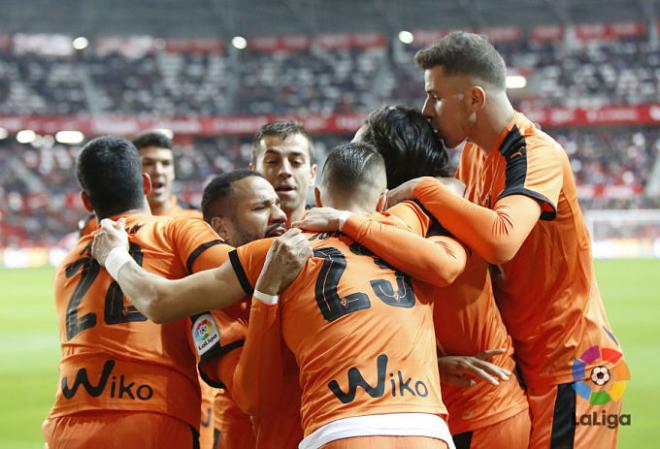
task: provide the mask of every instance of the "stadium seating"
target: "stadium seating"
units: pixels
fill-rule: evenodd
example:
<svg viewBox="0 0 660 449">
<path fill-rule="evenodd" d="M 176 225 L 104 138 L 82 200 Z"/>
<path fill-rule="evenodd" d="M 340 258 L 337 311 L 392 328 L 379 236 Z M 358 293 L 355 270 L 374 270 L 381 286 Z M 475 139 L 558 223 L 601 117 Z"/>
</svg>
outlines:
<svg viewBox="0 0 660 449">
<path fill-rule="evenodd" d="M 394 101 L 405 104 L 420 104 L 422 80 L 419 71 L 412 62 L 414 53 L 421 47 L 413 45 L 396 52 L 384 46 L 323 49 L 317 46 L 284 52 L 266 52 L 247 49 L 232 60 L 224 53 L 183 53 L 156 49 L 138 58 L 115 53 L 97 54 L 92 51 L 70 56 L 49 56 L 26 53 L 18 55 L 7 49 L 0 52 L 0 115 L 73 115 L 88 113 L 161 116 L 159 117 L 306 113 L 329 114 L 367 111 L 381 104 Z M 586 42 L 569 46 L 559 43 L 536 43 L 524 40 L 498 45 L 513 72 L 527 74 L 528 88 L 512 93 L 517 106 L 523 109 L 552 106 L 575 107 L 597 107 L 610 104 L 642 104 L 655 102 L 659 96 L 658 73 L 660 69 L 660 55 L 646 40 L 634 39 L 599 42 Z"/>
<path fill-rule="evenodd" d="M 79 147 L 56 144 L 39 148 L 7 140 L 0 141 L 0 214 L 4 217 L 0 221 L 1 231 L 0 246 L 21 245 L 56 244 L 64 235 L 76 229 L 78 220 L 86 214 L 78 199 L 78 189 L 72 168 Z M 660 202 L 643 194 L 660 149 L 660 134 L 656 128 L 647 127 L 609 129 L 556 129 L 551 133 L 568 152 L 578 184 L 580 200 L 584 208 L 606 208 L 660 207 Z M 182 199 L 193 204 L 199 204 L 201 191 L 207 179 L 215 174 L 247 166 L 250 158 L 250 141 L 248 137 L 204 137 L 178 146 L 176 153 L 177 192 Z M 352 136 L 319 136 L 315 141 L 318 159 L 322 161 L 327 150 Z M 459 154 L 453 153 L 453 165 L 457 164 Z"/>
<path fill-rule="evenodd" d="M 420 72 L 412 61 L 415 52 L 429 43 L 422 40 L 408 46 L 394 40 L 387 42 L 383 35 L 330 35 L 312 40 L 304 37 L 252 40 L 246 51 L 230 51 L 217 40 L 170 40 L 164 43 L 148 38 L 109 39 L 83 52 L 45 54 L 6 45 L 0 48 L 0 116 L 57 118 L 94 117 L 125 117 L 129 122 L 149 117 L 215 120 L 224 116 L 271 117 L 286 114 L 323 116 L 365 113 L 384 104 L 421 105 L 424 95 Z M 610 105 L 653 106 L 659 96 L 660 54 L 642 37 L 572 41 L 527 39 L 516 37 L 495 43 L 512 72 L 526 75 L 527 88 L 509 92 L 516 107 L 524 111 L 547 108 L 602 108 Z M 0 246 L 52 245 L 76 228 L 77 221 L 85 214 L 77 198 L 78 190 L 72 168 L 79 147 L 58 144 L 46 134 L 31 144 L 19 144 L 11 137 L 0 140 Z M 569 153 L 584 208 L 659 207 L 658 200 L 644 193 L 660 150 L 660 132 L 652 126 L 634 124 L 614 127 L 555 127 L 549 131 Z M 192 131 L 178 142 L 176 155 L 178 194 L 186 201 L 197 204 L 205 181 L 213 174 L 246 166 L 250 156 L 249 135 L 216 137 L 212 131 L 203 137 Z M 315 138 L 321 162 L 326 150 L 351 136 L 343 135 L 352 125 Z M 451 160 L 457 165 L 457 152 Z"/>
</svg>

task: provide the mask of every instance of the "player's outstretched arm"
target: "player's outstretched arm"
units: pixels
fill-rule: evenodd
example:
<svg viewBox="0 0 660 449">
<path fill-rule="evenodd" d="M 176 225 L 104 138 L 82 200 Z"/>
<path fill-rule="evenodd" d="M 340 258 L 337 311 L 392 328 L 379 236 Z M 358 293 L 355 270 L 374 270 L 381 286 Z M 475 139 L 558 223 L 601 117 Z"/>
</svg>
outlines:
<svg viewBox="0 0 660 449">
<path fill-rule="evenodd" d="M 200 272 L 179 280 L 170 280 L 150 273 L 141 268 L 132 258 L 128 252 L 128 237 L 121 222 L 118 223 L 105 219 L 101 221 L 102 230 L 95 235 L 92 251 L 93 256 L 118 283 L 126 296 L 138 310 L 154 322 L 161 323 L 173 321 L 212 309 L 227 307 L 244 297 L 244 292 L 236 275 L 230 264 L 226 263 L 215 269 Z"/>
<path fill-rule="evenodd" d="M 303 220 L 293 224 L 309 231 L 330 232 L 339 230 L 367 248 L 395 268 L 421 281 L 438 286 L 448 286 L 463 272 L 467 259 L 467 255 L 462 245 L 450 237 L 442 237 L 440 242 L 423 238 L 431 222 L 416 204 L 410 203 L 401 203 L 387 212 L 400 219 L 401 224 L 405 224 L 409 227 L 405 229 L 355 214 L 326 207 L 310 209 Z"/>
<path fill-rule="evenodd" d="M 232 395 L 241 409 L 251 416 L 260 415 L 262 411 L 279 403 L 283 378 L 281 326 L 279 310 L 279 295 L 298 275 L 308 258 L 313 254 L 306 237 L 298 230 L 293 229 L 274 240 L 269 250 L 263 268 L 255 285 L 246 340 L 234 375 Z"/>
<path fill-rule="evenodd" d="M 395 202 L 412 197 L 418 199 L 446 229 L 477 252 L 487 261 L 494 264 L 506 263 L 513 258 L 541 216 L 541 207 L 537 201 L 525 195 L 511 195 L 498 200 L 492 209 L 476 205 L 467 200 L 456 195 L 435 178 L 425 177 L 409 181 L 394 189 L 388 195 L 388 201 Z"/>
<path fill-rule="evenodd" d="M 373 252 L 392 266 L 418 280 L 440 287 L 449 285 L 464 271 L 467 261 L 467 255 L 465 247 L 451 237 L 436 237 L 429 239 L 400 228 L 357 216 L 351 216 L 342 231 Z"/>
</svg>

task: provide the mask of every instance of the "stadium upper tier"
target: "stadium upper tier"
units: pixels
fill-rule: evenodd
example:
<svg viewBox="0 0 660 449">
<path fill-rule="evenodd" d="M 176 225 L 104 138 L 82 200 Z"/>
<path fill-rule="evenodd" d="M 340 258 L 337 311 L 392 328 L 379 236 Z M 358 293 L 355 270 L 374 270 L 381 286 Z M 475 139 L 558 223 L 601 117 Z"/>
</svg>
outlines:
<svg viewBox="0 0 660 449">
<path fill-rule="evenodd" d="M 200 117 L 226 115 L 280 114 L 338 114 L 350 112 L 366 112 L 384 103 L 422 104 L 422 74 L 412 61 L 415 51 L 430 42 L 434 35 L 427 34 L 409 45 L 377 35 L 349 35 L 312 39 L 301 37 L 251 40 L 243 52 L 226 48 L 217 41 L 217 45 L 176 45 L 153 39 L 147 41 L 128 38 L 110 45 L 106 40 L 81 52 L 60 51 L 46 56 L 42 49 L 5 38 L 0 46 L 0 115 L 92 116 L 107 115 L 174 117 Z M 660 52 L 645 35 L 612 38 L 573 40 L 528 38 L 519 33 L 495 40 L 496 45 L 507 61 L 510 73 L 524 76 L 528 84 L 510 93 L 519 109 L 556 106 L 575 108 L 601 107 L 607 105 L 634 105 L 656 103 L 659 96 L 660 76 Z"/>
</svg>

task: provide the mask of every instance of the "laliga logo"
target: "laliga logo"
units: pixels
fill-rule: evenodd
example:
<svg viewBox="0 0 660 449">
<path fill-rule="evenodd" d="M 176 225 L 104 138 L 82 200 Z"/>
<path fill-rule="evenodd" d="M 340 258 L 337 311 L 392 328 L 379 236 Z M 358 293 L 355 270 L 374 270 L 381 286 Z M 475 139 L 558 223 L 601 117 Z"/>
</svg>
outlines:
<svg viewBox="0 0 660 449">
<path fill-rule="evenodd" d="M 205 319 L 198 324 L 195 329 L 195 340 L 204 340 L 210 336 L 211 332 L 211 324 L 209 320 Z"/>
<path fill-rule="evenodd" d="M 601 349 L 597 345 L 589 348 L 577 359 L 573 361 L 572 371 L 573 377 L 573 388 L 580 397 L 588 400 L 590 405 L 604 405 L 613 400 L 618 402 L 622 397 L 626 388 L 626 383 L 630 378 L 630 372 L 627 365 L 622 359 L 622 353 L 612 349 L 605 348 Z M 596 365 L 587 373 L 587 369 L 589 365 Z"/>
</svg>

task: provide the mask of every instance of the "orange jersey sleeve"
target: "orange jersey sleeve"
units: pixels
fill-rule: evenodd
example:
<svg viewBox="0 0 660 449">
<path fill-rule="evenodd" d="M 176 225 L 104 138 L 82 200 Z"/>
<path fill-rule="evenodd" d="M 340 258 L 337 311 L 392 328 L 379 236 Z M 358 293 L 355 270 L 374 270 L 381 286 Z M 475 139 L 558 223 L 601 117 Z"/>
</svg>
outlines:
<svg viewBox="0 0 660 449">
<path fill-rule="evenodd" d="M 539 142 L 528 147 L 528 140 L 534 140 L 533 136 L 524 136 L 519 128 L 514 124 L 504 139 L 495 156 L 502 158 L 505 168 L 505 181 L 504 190 L 496 197 L 496 202 L 502 198 L 512 195 L 520 195 L 527 196 L 539 202 L 542 209 L 541 219 L 552 220 L 556 215 L 556 211 L 559 195 L 563 181 L 562 156 L 563 150 L 551 142 Z"/>
<path fill-rule="evenodd" d="M 246 333 L 246 314 L 239 312 L 243 304 L 239 303 L 229 309 L 214 310 L 191 317 L 192 322 L 190 336 L 199 359 L 198 369 L 201 377 L 208 384 L 215 387 L 222 387 L 232 382 L 234 356 L 221 361 L 227 353 L 244 345 Z M 166 237 L 175 243 L 174 252 L 180 255 L 180 262 L 185 265 L 187 274 L 215 268 L 228 260 L 232 247 L 218 237 L 209 225 L 201 220 L 180 217 L 173 220 Z M 199 235 L 207 236 L 200 245 Z"/>
<path fill-rule="evenodd" d="M 278 305 L 268 306 L 253 298 L 251 307 L 247 341 L 241 353 L 241 357 L 235 373 L 232 394 L 237 403 L 247 414 L 258 415 L 279 399 L 282 375 L 283 376 L 281 355 L 282 349 Z M 272 239 L 263 239 L 241 246 L 230 254 L 231 263 L 246 293 L 251 294 L 261 271 L 268 251 L 272 243 Z"/>
<path fill-rule="evenodd" d="M 455 196 L 437 181 L 427 177 L 415 190 L 415 195 L 446 228 L 493 263 L 500 263 L 513 257 L 538 219 L 551 220 L 556 216 L 556 209 L 563 178 L 562 151 L 556 144 L 547 143 L 540 145 L 532 141 L 534 136 L 524 135 L 513 120 L 503 132 L 496 146 L 487 154 L 471 143 L 467 143 L 462 156 L 462 163 L 458 173 L 459 179 L 465 182 L 474 166 L 481 164 L 494 168 L 479 173 L 490 186 L 486 204 L 476 205 Z M 516 195 L 531 199 L 538 203 L 540 212 L 522 199 L 510 198 Z M 464 162 L 472 157 L 472 164 Z"/>
<path fill-rule="evenodd" d="M 199 361 L 198 369 L 202 378 L 210 385 L 218 387 L 223 385 L 222 369 L 215 369 L 216 365 L 207 365 L 207 360 L 221 357 L 228 352 L 243 345 L 245 338 L 245 322 L 239 319 L 224 310 L 214 310 L 191 317 L 192 324 L 190 333 L 191 343 L 195 348 Z M 220 239 L 208 224 L 201 220 L 179 217 L 171 220 L 164 233 L 164 238 L 173 243 L 173 252 L 179 256 L 180 263 L 185 266 L 186 274 L 190 274 L 208 269 L 215 268 L 228 260 L 228 254 L 233 248 Z"/>
<path fill-rule="evenodd" d="M 528 204 L 530 200 L 516 196 L 509 196 L 498 202 L 492 210 L 475 204 L 454 194 L 434 178 L 425 178 L 416 188 L 414 194 L 441 223 L 450 232 L 480 254 L 488 261 L 492 263 L 501 263 L 513 257 L 526 238 L 529 231 L 538 220 L 539 208 L 534 203 Z"/>
<path fill-rule="evenodd" d="M 261 414 L 253 417 L 256 440 L 256 449 L 269 449 L 273 448 L 290 449 L 297 449 L 300 442 L 303 438 L 300 410 L 301 404 L 301 390 L 299 382 L 299 371 L 294 357 L 288 349 L 283 348 L 282 356 L 283 364 L 283 380 L 279 388 L 285 395 L 283 399 L 274 403 L 273 407 L 263 410 Z"/>
<path fill-rule="evenodd" d="M 243 411 L 250 415 L 261 415 L 265 409 L 272 408 L 280 399 L 283 380 L 283 370 L 279 304 L 267 305 L 253 297 L 246 342 L 241 353 L 240 360 L 235 373 L 232 394 L 236 402 Z"/>
<path fill-rule="evenodd" d="M 274 239 L 271 238 L 254 241 L 240 247 L 233 251 L 229 255 L 229 259 L 243 289 L 250 297 L 253 293 L 254 287 L 263 267 L 268 251 Z"/>
<path fill-rule="evenodd" d="M 443 237 L 435 241 L 428 240 L 423 237 L 427 232 L 430 220 L 416 204 L 409 202 L 404 202 L 390 209 L 387 215 L 375 214 L 368 218 L 352 215 L 345 224 L 342 231 L 380 257 L 392 266 L 418 280 L 438 286 L 448 285 L 462 272 L 466 261 L 466 252 L 462 245 L 450 237 Z"/>
<path fill-rule="evenodd" d="M 300 422 L 300 386 L 298 380 L 298 371 L 294 357 L 284 345 L 281 335 L 279 314 L 274 313 L 277 309 L 253 301 L 248 328 L 250 333 L 246 339 L 246 346 L 242 348 L 240 358 L 236 360 L 236 374 L 232 386 L 228 388 L 232 395 L 236 394 L 242 406 L 256 413 L 253 417 L 257 449 L 276 447 L 286 449 L 295 449 L 302 438 L 303 434 Z M 229 256 L 233 267 L 246 293 L 251 295 L 264 263 L 273 239 L 262 239 L 242 246 L 231 252 Z M 281 394 L 286 394 L 286 400 L 278 400 Z M 280 335 L 279 340 L 275 335 Z"/>
<path fill-rule="evenodd" d="M 214 427 L 214 445 L 206 448 L 222 449 L 255 449 L 255 433 L 251 417 L 240 410 L 227 390 L 219 389 L 216 392 L 213 404 Z"/>
<path fill-rule="evenodd" d="M 228 254 L 233 248 L 221 239 L 205 221 L 178 217 L 171 220 L 170 224 L 164 232 L 164 238 L 174 243 L 172 249 L 184 265 L 188 274 L 215 268 L 228 260 Z M 201 240 L 200 236 L 205 236 Z"/>
<path fill-rule="evenodd" d="M 537 219 L 518 248 L 496 263 L 491 270 L 495 296 L 507 328 L 513 339 L 519 365 L 529 386 L 544 386 L 575 381 L 571 365 L 588 349 L 594 347 L 621 350 L 608 322 L 593 271 L 590 240 L 579 205 L 575 181 L 567 155 L 555 141 L 520 113 L 515 113 L 511 121 L 504 129 L 496 146 L 487 153 L 472 143 L 466 144 L 461 160 L 460 178 L 466 185 L 466 198 L 480 206 L 497 209 L 515 199 L 534 200 L 539 204 Z M 470 224 L 466 218 L 463 227 L 486 225 L 486 229 L 468 229 L 470 234 L 512 230 L 500 220 L 490 221 L 487 216 Z M 444 221 L 455 208 L 442 206 L 442 194 L 435 197 L 439 220 Z M 512 210 L 501 210 L 494 213 L 509 218 L 513 227 L 517 226 Z M 425 182 L 424 193 L 430 200 L 433 187 Z M 471 246 L 474 242 L 467 241 L 457 230 L 456 235 Z M 494 224 L 502 227 L 487 229 Z M 507 142 L 518 143 L 507 147 Z"/>
</svg>

